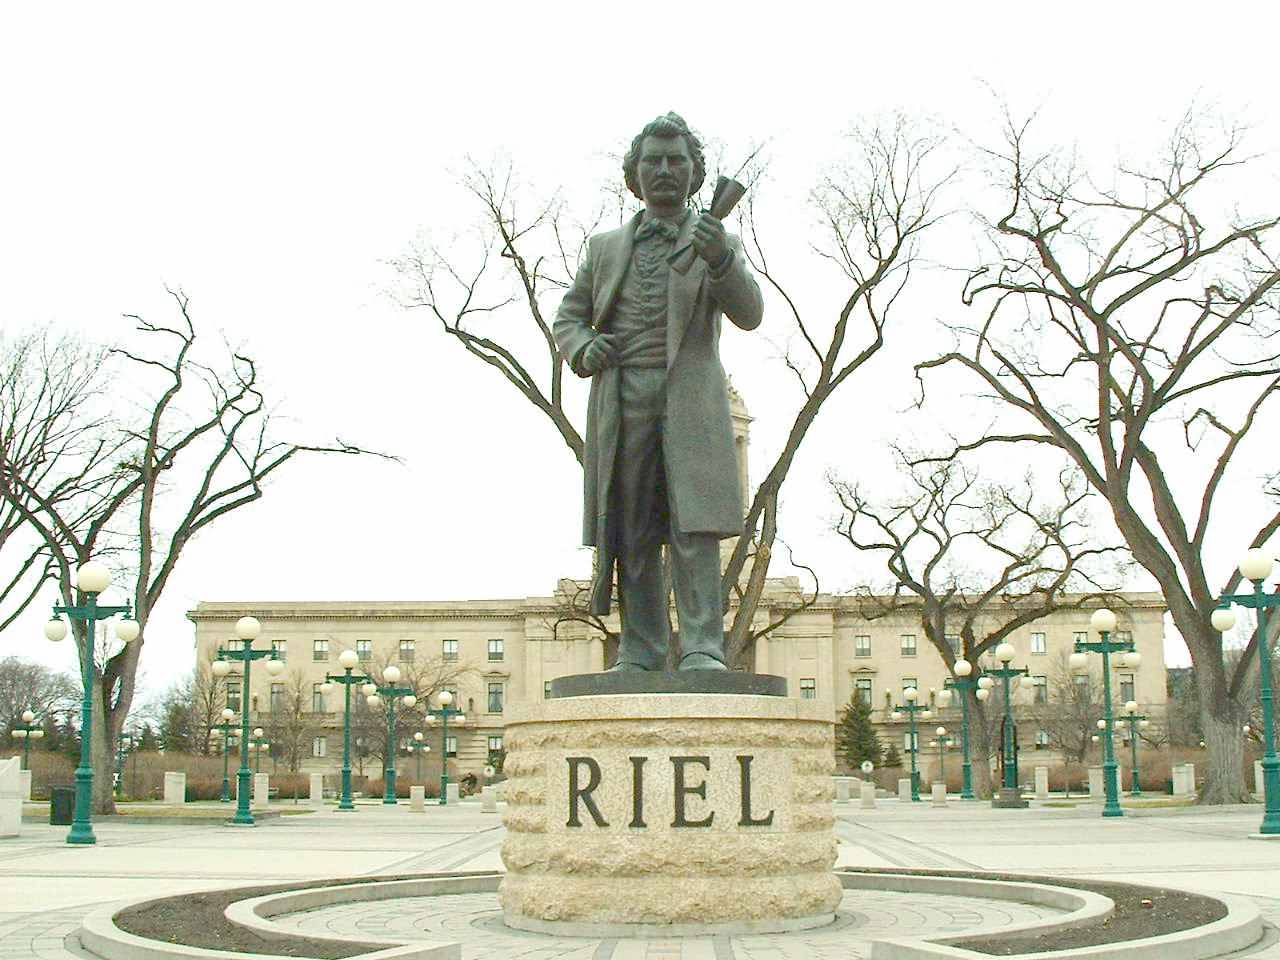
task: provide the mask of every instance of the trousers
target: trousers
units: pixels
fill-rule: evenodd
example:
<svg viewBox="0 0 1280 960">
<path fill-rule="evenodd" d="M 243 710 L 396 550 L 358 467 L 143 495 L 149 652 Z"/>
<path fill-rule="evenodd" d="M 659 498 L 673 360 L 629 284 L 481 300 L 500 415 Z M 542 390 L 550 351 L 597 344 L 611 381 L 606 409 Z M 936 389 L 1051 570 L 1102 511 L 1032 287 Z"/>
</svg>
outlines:
<svg viewBox="0 0 1280 960">
<path fill-rule="evenodd" d="M 664 540 L 670 548 L 681 654 L 704 653 L 724 663 L 723 615 L 720 594 L 719 535 L 710 533 L 681 533 L 674 498 L 670 496 L 664 464 L 664 423 L 666 404 L 666 369 L 622 367 L 620 373 L 620 437 L 612 485 L 617 537 L 618 579 L 622 627 L 618 659 L 650 670 L 663 669 L 671 639 L 661 549 Z"/>
</svg>

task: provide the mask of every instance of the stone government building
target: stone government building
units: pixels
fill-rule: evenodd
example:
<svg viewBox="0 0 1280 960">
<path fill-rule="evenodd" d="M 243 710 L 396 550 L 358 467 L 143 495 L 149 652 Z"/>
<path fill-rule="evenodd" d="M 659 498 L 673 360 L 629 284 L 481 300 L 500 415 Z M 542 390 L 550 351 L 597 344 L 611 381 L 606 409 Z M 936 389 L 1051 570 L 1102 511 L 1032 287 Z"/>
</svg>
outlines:
<svg viewBox="0 0 1280 960">
<path fill-rule="evenodd" d="M 342 688 L 326 697 L 317 690 L 327 671 L 338 673 L 337 655 L 353 648 L 367 664 L 453 662 L 462 675 L 450 684 L 466 714 L 465 726 L 450 728 L 451 773 L 479 773 L 492 751 L 501 750 L 506 713 L 512 704 L 546 697 L 552 678 L 604 669 L 604 640 L 598 632 L 579 622 L 555 623 L 564 612 L 574 581 L 562 581 L 556 595 L 523 599 L 415 602 L 201 602 L 188 615 L 195 625 L 197 657 L 207 658 L 233 638 L 236 619 L 251 614 L 263 622 L 259 648 L 270 642 L 286 659 L 288 673 L 274 678 L 258 666 L 251 673 L 250 706 L 255 725 L 270 726 L 273 689 L 297 670 L 312 695 L 314 723 L 303 771 L 333 773 L 341 767 Z M 905 608 L 872 619 L 866 607 L 874 598 L 820 594 L 816 601 L 755 645 L 754 671 L 786 677 L 790 696 L 826 702 L 833 720 L 855 692 L 870 702 L 883 744 L 906 747 L 906 724 L 889 720 L 890 702 L 901 702 L 900 691 L 913 683 L 925 694 L 941 688 L 947 673 L 943 660 L 925 638 L 917 615 Z M 1014 632 L 1010 639 L 1017 653 L 1011 665 L 1029 668 L 1032 681 L 1016 703 L 1021 751 L 1048 750 L 1046 731 L 1037 729 L 1024 704 L 1047 699 L 1063 656 L 1070 652 L 1075 635 L 1086 631 L 1092 607 L 1059 612 Z M 1116 607 L 1119 634 L 1130 633 L 1143 660 L 1138 668 L 1113 670 L 1113 696 L 1118 705 L 1131 698 L 1159 724 L 1165 710 L 1166 680 L 1163 651 L 1163 601 L 1157 594 L 1131 593 Z M 760 623 L 795 604 L 801 586 L 795 577 L 770 580 L 757 615 Z M 938 722 L 959 736 L 958 705 L 921 726 L 921 761 L 927 773 L 936 757 L 928 743 Z M 434 752 L 440 749 L 439 724 L 423 730 Z M 400 727 L 397 738 L 406 745 L 415 730 Z M 401 756 L 399 770 L 409 769 L 413 759 Z M 1095 673 L 1100 669 L 1100 656 L 1090 659 Z M 1043 759 L 1058 759 L 1051 750 Z"/>
</svg>

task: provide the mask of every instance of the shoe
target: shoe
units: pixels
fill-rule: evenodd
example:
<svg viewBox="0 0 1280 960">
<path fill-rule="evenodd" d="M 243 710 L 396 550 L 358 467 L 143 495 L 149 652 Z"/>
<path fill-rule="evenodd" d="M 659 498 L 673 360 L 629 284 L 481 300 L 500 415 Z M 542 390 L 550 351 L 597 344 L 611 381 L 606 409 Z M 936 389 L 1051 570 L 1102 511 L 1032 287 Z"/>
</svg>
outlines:
<svg viewBox="0 0 1280 960">
<path fill-rule="evenodd" d="M 605 672 L 647 672 L 645 668 L 635 663 L 624 661 L 619 661 Z"/>
<path fill-rule="evenodd" d="M 702 653 L 691 653 L 682 658 L 678 667 L 679 671 L 699 670 L 728 671 L 727 667 L 723 662 L 708 654 Z"/>
</svg>

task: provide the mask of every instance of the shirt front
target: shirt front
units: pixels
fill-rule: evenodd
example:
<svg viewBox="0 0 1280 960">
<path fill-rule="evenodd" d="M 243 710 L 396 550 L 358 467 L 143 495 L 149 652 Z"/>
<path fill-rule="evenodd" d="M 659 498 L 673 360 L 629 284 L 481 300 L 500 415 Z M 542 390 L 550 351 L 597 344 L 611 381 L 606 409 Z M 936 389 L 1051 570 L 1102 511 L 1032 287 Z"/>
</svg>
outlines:
<svg viewBox="0 0 1280 960">
<path fill-rule="evenodd" d="M 618 337 L 618 364 L 624 367 L 666 367 L 666 330 L 668 319 L 668 292 L 670 269 L 667 259 L 673 250 L 680 227 L 688 216 L 687 211 L 677 224 L 657 218 L 646 218 L 637 229 L 630 260 L 615 303 L 610 332 Z"/>
</svg>

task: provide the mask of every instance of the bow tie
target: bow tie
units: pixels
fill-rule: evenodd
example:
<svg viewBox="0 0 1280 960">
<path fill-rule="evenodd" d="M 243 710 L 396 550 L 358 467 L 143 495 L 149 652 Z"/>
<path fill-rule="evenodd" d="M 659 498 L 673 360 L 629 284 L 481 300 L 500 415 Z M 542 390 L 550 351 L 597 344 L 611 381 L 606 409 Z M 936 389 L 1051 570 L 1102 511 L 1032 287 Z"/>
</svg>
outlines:
<svg viewBox="0 0 1280 960">
<path fill-rule="evenodd" d="M 657 237 L 674 242 L 679 234 L 676 226 L 660 219 L 655 218 L 642 223 L 638 229 L 635 236 L 636 243 L 652 237 Z"/>
</svg>

